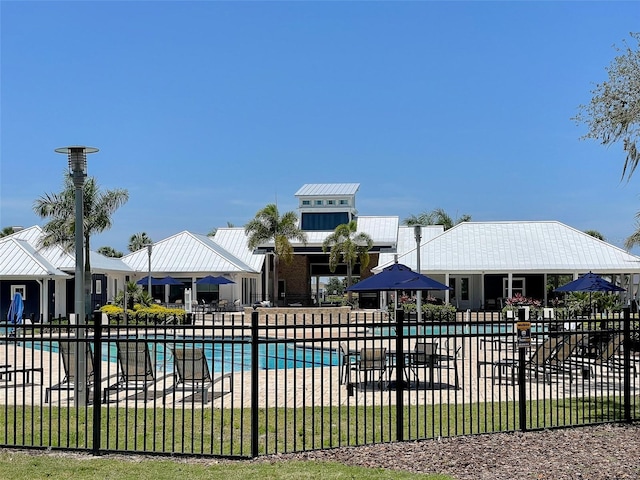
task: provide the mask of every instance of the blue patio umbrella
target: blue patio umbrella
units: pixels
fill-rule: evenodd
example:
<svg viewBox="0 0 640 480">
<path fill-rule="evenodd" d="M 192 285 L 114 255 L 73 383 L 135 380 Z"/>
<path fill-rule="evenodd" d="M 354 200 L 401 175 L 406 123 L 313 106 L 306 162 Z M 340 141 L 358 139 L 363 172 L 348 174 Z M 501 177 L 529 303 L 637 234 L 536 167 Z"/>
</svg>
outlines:
<svg viewBox="0 0 640 480">
<path fill-rule="evenodd" d="M 207 285 L 211 285 L 232 284 L 236 282 L 228 279 L 221 276 L 215 276 L 209 275 L 196 281 L 196 284 Z"/>
<path fill-rule="evenodd" d="M 136 284 L 141 285 L 148 285 L 148 276 L 146 276 L 136 282 Z M 163 283 L 160 283 L 160 279 L 159 279 L 152 277 L 151 280 L 151 284 L 154 285 L 163 285 Z"/>
<path fill-rule="evenodd" d="M 8 323 L 18 324 L 22 324 L 23 320 L 23 316 L 24 306 L 21 293 L 15 293 L 10 305 L 9 310 L 7 315 L 7 319 Z"/>
<path fill-rule="evenodd" d="M 420 275 L 407 280 L 402 281 L 396 284 L 396 288 L 400 289 L 413 290 L 451 290 L 452 288 L 433 279 L 424 275 Z"/>
<path fill-rule="evenodd" d="M 170 276 L 166 276 L 159 280 L 158 281 L 158 285 L 185 285 L 180 281 Z"/>
<path fill-rule="evenodd" d="M 379 273 L 354 284 L 346 289 L 348 291 L 379 291 L 402 290 L 445 290 L 451 288 L 426 276 L 414 271 L 405 265 L 397 263 L 393 265 L 386 267 Z"/>
<path fill-rule="evenodd" d="M 555 289 L 554 292 L 589 292 L 589 306 L 592 302 L 591 297 L 592 292 L 615 292 L 626 291 L 626 289 L 614 284 L 591 272 L 590 272 L 581 276 L 577 279 Z"/>
<path fill-rule="evenodd" d="M 614 284 L 591 272 L 590 272 L 581 276 L 577 279 L 555 289 L 556 292 L 603 292 L 622 291 L 626 291 L 626 289 Z"/>
</svg>

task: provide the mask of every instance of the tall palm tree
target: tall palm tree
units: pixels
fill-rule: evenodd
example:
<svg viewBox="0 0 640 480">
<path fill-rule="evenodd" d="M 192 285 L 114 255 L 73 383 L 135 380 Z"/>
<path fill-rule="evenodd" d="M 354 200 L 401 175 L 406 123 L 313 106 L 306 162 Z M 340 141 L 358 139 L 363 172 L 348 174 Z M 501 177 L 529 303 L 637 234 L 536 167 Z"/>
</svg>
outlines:
<svg viewBox="0 0 640 480">
<path fill-rule="evenodd" d="M 91 285 L 90 242 L 91 236 L 109 229 L 112 225 L 112 216 L 117 209 L 128 201 L 128 190 L 120 189 L 101 191 L 94 177 L 88 177 L 83 187 L 83 211 L 84 259 L 85 283 L 84 287 L 86 312 L 91 311 L 90 299 Z M 50 220 L 43 226 L 43 234 L 39 243 L 41 247 L 59 245 L 67 251 L 72 251 L 75 245 L 75 188 L 71 174 L 65 172 L 63 190 L 59 193 L 47 193 L 40 197 L 34 202 L 33 211 L 41 218 Z"/>
<path fill-rule="evenodd" d="M 129 240 L 128 249 L 130 252 L 134 252 L 146 247 L 148 245 L 153 243 L 152 239 L 148 236 L 146 232 L 140 232 L 131 236 Z"/>
<path fill-rule="evenodd" d="M 460 223 L 469 221 L 471 220 L 471 216 L 467 214 L 462 215 L 454 221 L 452 217 L 442 208 L 437 208 L 429 212 L 424 212 L 418 215 L 411 215 L 403 220 L 403 224 L 408 226 L 423 225 L 423 226 L 430 225 L 443 225 L 445 231 Z"/>
<path fill-rule="evenodd" d="M 367 267 L 370 260 L 369 251 L 373 245 L 373 241 L 369 235 L 363 232 L 357 233 L 357 222 L 352 220 L 347 224 L 338 225 L 333 232 L 324 240 L 322 248 L 325 253 L 329 250 L 329 267 L 331 272 L 335 272 L 336 268 L 339 263 L 344 263 L 347 267 L 347 287 L 352 286 L 352 278 L 353 266 L 359 261 L 363 269 Z M 349 303 L 352 299 L 352 294 L 349 290 L 348 295 Z"/>
<path fill-rule="evenodd" d="M 274 305 L 277 300 L 278 282 L 278 267 L 280 260 L 290 263 L 293 258 L 293 248 L 289 240 L 295 239 L 306 245 L 307 239 L 306 234 L 299 228 L 296 213 L 292 211 L 286 212 L 281 217 L 276 204 L 269 204 L 258 212 L 255 217 L 245 225 L 245 232 L 248 236 L 248 248 L 255 249 L 261 244 L 273 241 L 274 245 L 273 255 L 274 257 L 274 263 L 272 281 L 272 290 Z"/>
</svg>

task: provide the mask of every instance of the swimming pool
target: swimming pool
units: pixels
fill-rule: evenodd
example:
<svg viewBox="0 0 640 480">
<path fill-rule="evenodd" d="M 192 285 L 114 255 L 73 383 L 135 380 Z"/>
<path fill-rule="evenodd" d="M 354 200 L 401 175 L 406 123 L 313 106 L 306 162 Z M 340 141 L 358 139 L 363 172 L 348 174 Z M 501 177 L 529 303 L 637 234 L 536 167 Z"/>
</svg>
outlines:
<svg viewBox="0 0 640 480">
<path fill-rule="evenodd" d="M 219 341 L 207 342 L 192 338 L 183 338 L 167 339 L 163 337 L 161 343 L 151 338 L 147 339 L 149 350 L 157 371 L 173 372 L 173 356 L 170 349 L 177 348 L 202 348 L 208 361 L 210 370 L 214 373 L 247 371 L 251 369 L 251 357 L 252 345 L 247 341 L 233 341 L 233 339 L 219 339 Z M 258 363 L 258 369 L 264 369 L 311 368 L 321 366 L 332 366 L 339 365 L 339 358 L 336 351 L 327 349 L 306 347 L 292 342 L 281 342 L 277 343 L 259 344 Z M 115 340 L 102 342 L 102 360 L 117 363 L 117 349 Z M 43 351 L 58 352 L 58 342 L 46 341 L 24 342 L 23 346 Z"/>
</svg>

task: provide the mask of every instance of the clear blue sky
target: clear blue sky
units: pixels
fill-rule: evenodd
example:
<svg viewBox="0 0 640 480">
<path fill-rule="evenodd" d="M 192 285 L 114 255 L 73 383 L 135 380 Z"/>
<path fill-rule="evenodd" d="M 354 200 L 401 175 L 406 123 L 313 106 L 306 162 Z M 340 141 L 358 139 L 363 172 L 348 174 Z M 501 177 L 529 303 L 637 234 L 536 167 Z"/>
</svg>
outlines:
<svg viewBox="0 0 640 480">
<path fill-rule="evenodd" d="M 593 141 L 578 140 L 586 130 L 572 121 L 579 104 L 589 102 L 595 83 L 606 80 L 606 69 L 631 32 L 639 30 L 640 2 L 356 2 L 151 2 L 63 2 L 1 1 L 1 115 L 0 226 L 44 224 L 32 211 L 33 201 L 46 192 L 60 192 L 67 158 L 53 152 L 56 147 L 78 144 L 98 147 L 100 152 L 89 157 L 89 172 L 103 188 L 127 188 L 131 200 L 115 214 L 113 229 L 92 239 L 92 248 L 108 245 L 125 252 L 129 236 L 144 230 L 155 242 L 185 229 L 200 234 L 231 223 L 242 227 L 262 207 L 277 200 L 280 211 L 297 210 L 294 194 L 304 183 L 361 183 L 356 202 L 360 215 L 398 215 L 400 219 L 439 207 L 455 216 L 469 213 L 474 220 L 557 220 L 581 230 L 596 229 L 617 246 L 635 229 L 635 215 L 640 209 L 640 172 L 630 182 L 620 181 L 624 156 L 621 145 L 606 148 Z"/>
</svg>

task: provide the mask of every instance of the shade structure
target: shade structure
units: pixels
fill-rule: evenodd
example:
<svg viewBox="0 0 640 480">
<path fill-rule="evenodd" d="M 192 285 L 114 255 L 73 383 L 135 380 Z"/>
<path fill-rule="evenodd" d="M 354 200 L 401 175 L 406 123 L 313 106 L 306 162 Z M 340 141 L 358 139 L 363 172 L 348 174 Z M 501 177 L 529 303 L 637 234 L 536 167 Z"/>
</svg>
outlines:
<svg viewBox="0 0 640 480">
<path fill-rule="evenodd" d="M 221 276 L 215 276 L 209 275 L 196 281 L 196 284 L 207 285 L 235 284 L 235 282 Z"/>
<path fill-rule="evenodd" d="M 581 276 L 577 279 L 555 289 L 556 292 L 603 292 L 626 291 L 626 289 L 616 285 L 591 272 L 590 272 Z"/>
<path fill-rule="evenodd" d="M 347 291 L 379 291 L 402 290 L 445 290 L 451 288 L 426 276 L 412 270 L 404 264 L 396 263 L 388 267 L 385 267 L 380 273 L 365 279 L 347 288 Z"/>
<path fill-rule="evenodd" d="M 24 306 L 21 294 L 16 292 L 11 302 L 7 316 L 8 323 L 21 324 L 23 321 L 23 316 Z"/>
</svg>

